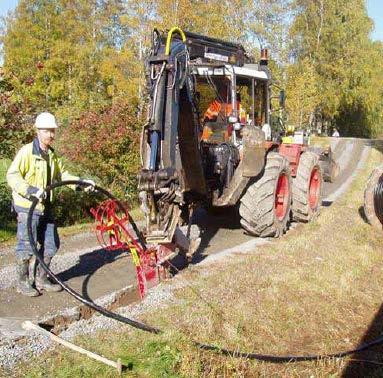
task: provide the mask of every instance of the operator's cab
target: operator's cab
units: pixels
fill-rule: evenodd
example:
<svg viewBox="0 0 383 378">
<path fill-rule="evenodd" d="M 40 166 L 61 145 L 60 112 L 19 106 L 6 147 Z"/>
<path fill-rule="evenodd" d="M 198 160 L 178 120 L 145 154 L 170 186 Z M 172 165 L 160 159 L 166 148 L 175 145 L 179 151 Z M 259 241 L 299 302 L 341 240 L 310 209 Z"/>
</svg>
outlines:
<svg viewBox="0 0 383 378">
<path fill-rule="evenodd" d="M 199 102 L 198 107 L 202 129 L 201 141 L 208 143 L 232 143 L 237 147 L 241 149 L 243 130 L 246 126 L 252 127 L 256 126 L 261 128 L 269 122 L 269 92 L 270 74 L 264 65 L 260 71 L 258 64 L 246 64 L 242 67 L 227 65 L 195 65 L 192 69 L 197 81 L 196 89 L 199 94 Z"/>
</svg>

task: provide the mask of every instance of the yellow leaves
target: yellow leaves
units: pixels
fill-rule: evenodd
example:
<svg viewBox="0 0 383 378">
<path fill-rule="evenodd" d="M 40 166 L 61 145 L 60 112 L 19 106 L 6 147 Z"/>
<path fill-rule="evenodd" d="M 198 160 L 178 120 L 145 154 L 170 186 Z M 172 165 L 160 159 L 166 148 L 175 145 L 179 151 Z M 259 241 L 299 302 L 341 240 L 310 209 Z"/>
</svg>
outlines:
<svg viewBox="0 0 383 378">
<path fill-rule="evenodd" d="M 220 0 L 112 0 L 108 1 L 84 0 L 54 0 L 48 1 L 20 0 L 15 16 L 7 19 L 6 32 L 0 40 L 4 43 L 5 69 L 14 75 L 11 80 L 17 94 L 39 107 L 54 107 L 68 106 L 67 112 L 79 113 L 90 106 L 100 108 L 122 97 L 143 107 L 144 79 L 144 60 L 151 43 L 151 32 L 154 26 L 164 30 L 176 25 L 193 32 L 244 44 L 249 52 L 257 56 L 260 44 L 270 47 L 270 56 L 275 60 L 270 65 L 274 76 L 280 83 L 287 83 L 287 105 L 292 121 L 301 127 L 305 125 L 314 111 L 320 108 L 324 119 L 332 119 L 339 114 L 340 108 L 356 108 L 356 104 L 362 103 L 362 108 L 377 119 L 383 114 L 382 96 L 380 90 L 383 85 L 383 46 L 368 40 L 372 22 L 367 16 L 364 0 L 296 0 L 287 2 L 283 0 L 233 0 L 229 2 Z M 38 61 L 45 63 L 43 69 L 35 69 Z"/>
<path fill-rule="evenodd" d="M 316 76 L 317 106 L 321 113 L 322 118 L 337 122 L 344 134 L 363 135 L 368 135 L 374 122 L 379 118 L 375 115 L 383 112 L 382 96 L 379 90 L 383 71 L 383 58 L 371 41 L 369 35 L 372 25 L 371 20 L 367 14 L 365 2 L 361 0 L 319 0 L 314 2 L 310 0 L 294 0 L 294 7 L 296 14 L 290 31 L 296 53 L 296 70 L 301 71 L 304 67 L 301 62 L 306 58 L 311 62 Z M 297 95 L 299 85 L 295 88 L 289 79 L 290 88 L 293 92 L 293 101 L 289 101 L 289 106 L 296 120 L 300 112 L 298 106 L 299 99 L 302 104 L 304 96 Z M 310 68 L 305 66 L 309 77 Z M 310 88 L 301 88 L 307 92 Z M 290 76 L 295 74 L 290 69 Z"/>
<path fill-rule="evenodd" d="M 301 61 L 289 67 L 287 71 L 288 76 L 287 89 L 287 96 L 286 105 L 290 118 L 290 122 L 300 128 L 308 125 L 311 113 L 314 113 L 319 98 L 316 84 L 318 79 L 314 67 L 308 58 L 306 58 Z"/>
</svg>

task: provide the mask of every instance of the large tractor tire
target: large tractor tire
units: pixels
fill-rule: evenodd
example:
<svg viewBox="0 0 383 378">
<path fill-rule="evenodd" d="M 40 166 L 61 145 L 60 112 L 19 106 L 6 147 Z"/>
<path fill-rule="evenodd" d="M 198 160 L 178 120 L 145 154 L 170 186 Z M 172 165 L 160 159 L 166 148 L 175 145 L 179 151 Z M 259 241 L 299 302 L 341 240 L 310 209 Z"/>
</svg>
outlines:
<svg viewBox="0 0 383 378">
<path fill-rule="evenodd" d="M 270 152 L 267 157 L 266 164 L 263 175 L 259 180 L 250 185 L 242 198 L 239 211 L 241 218 L 241 225 L 249 234 L 261 237 L 270 237 L 268 236 L 281 237 L 287 228 L 287 224 L 290 216 L 290 211 L 292 191 L 291 176 L 288 160 L 276 152 Z"/>
<path fill-rule="evenodd" d="M 381 177 L 383 177 L 383 164 L 373 170 L 367 182 L 364 194 L 364 212 L 369 224 L 376 228 L 380 230 L 382 229 L 382 224 L 379 219 L 376 211 L 375 204 L 375 190 Z"/>
<path fill-rule="evenodd" d="M 301 155 L 297 171 L 297 175 L 293 181 L 292 198 L 292 210 L 293 220 L 299 222 L 309 222 L 319 214 L 322 199 L 323 179 L 323 174 L 319 160 L 319 155 L 308 150 Z"/>
</svg>

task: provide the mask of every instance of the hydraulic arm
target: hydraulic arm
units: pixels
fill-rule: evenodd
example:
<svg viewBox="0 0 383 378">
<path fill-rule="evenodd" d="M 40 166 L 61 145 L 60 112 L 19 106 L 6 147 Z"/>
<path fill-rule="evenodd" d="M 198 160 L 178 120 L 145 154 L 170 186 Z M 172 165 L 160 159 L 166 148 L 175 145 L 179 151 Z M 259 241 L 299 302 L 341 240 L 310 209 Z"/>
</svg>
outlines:
<svg viewBox="0 0 383 378">
<path fill-rule="evenodd" d="M 189 54 L 186 43 L 186 37 L 180 29 L 174 28 L 168 32 L 166 43 L 158 32 L 154 32 L 152 52 L 148 60 L 150 103 L 148 122 L 143 131 L 142 148 L 143 167 L 139 175 L 139 184 L 140 196 L 146 216 L 147 230 L 147 242 L 167 243 L 172 241 L 174 232 L 180 219 L 182 213 L 187 214 L 190 201 L 185 201 L 185 195 L 196 196 L 203 195 L 205 191 L 205 183 L 198 140 L 199 130 L 198 116 L 195 102 L 194 83 L 189 71 Z M 176 40 L 171 37 L 176 33 L 180 36 Z"/>
</svg>

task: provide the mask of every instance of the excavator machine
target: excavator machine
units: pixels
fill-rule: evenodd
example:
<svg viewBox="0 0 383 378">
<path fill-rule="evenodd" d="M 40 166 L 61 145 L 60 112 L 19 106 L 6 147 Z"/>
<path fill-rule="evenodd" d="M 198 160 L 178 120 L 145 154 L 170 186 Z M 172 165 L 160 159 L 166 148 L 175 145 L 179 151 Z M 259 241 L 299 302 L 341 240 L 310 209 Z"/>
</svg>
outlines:
<svg viewBox="0 0 383 378">
<path fill-rule="evenodd" d="M 148 244 L 176 243 L 188 249 L 188 244 L 178 232 L 180 225 L 189 223 L 194 210 L 200 206 L 226 207 L 239 205 L 242 226 L 247 233 L 263 237 L 272 236 L 279 237 L 285 232 L 291 218 L 299 221 L 308 222 L 319 212 L 323 182 L 323 173 L 319 155 L 303 143 L 283 143 L 270 131 L 271 97 L 272 79 L 266 50 L 262 50 L 260 61 L 256 63 L 249 57 L 242 45 L 183 31 L 177 27 L 165 32 L 154 30 L 152 38 L 152 47 L 146 66 L 149 100 L 148 121 L 143 128 L 141 138 L 141 157 L 142 167 L 138 176 L 139 196 L 146 220 L 145 239 Z M 185 238 L 190 239 L 187 231 Z"/>
</svg>

